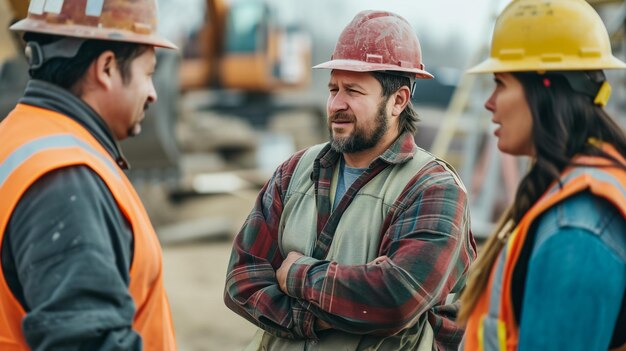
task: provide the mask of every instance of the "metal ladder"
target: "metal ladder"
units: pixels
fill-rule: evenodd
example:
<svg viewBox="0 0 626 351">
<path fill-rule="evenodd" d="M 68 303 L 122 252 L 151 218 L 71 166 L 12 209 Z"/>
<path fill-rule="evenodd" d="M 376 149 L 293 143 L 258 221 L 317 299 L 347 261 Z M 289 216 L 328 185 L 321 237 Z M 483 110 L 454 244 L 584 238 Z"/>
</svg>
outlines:
<svg viewBox="0 0 626 351">
<path fill-rule="evenodd" d="M 514 160 L 500 153 L 496 146 L 497 139 L 492 135 L 491 115 L 483 106 L 491 91 L 493 84 L 491 75 L 472 75 L 464 74 L 453 95 L 431 149 L 432 153 L 447 160 L 460 170 L 460 175 L 468 190 L 473 235 L 478 239 L 486 238 L 492 232 L 495 221 L 502 212 L 502 206 L 511 200 L 518 178 Z M 492 0 L 489 7 L 491 21 L 485 24 L 483 32 L 483 42 L 476 51 L 470 63 L 475 64 L 487 57 L 489 52 L 489 41 L 491 37 L 491 28 L 499 12 L 500 0 Z"/>
</svg>

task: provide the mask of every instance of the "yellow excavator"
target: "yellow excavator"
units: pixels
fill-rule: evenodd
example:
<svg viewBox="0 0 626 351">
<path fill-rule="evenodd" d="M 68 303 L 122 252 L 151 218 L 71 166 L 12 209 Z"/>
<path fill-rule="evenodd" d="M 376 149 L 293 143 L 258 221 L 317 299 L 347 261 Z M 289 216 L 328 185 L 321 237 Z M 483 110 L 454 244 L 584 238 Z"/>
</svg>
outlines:
<svg viewBox="0 0 626 351">
<path fill-rule="evenodd" d="M 0 3 L 0 27 L 6 29 L 15 19 L 22 18 L 26 15 L 28 2 L 17 0 L 9 0 L 4 2 Z M 0 64 L 6 60 L 17 56 L 18 52 L 18 46 L 10 32 L 6 30 L 0 30 Z"/>
<path fill-rule="evenodd" d="M 150 108 L 140 135 L 125 141 L 122 145 L 137 174 L 150 173 L 149 178 L 175 176 L 181 160 L 181 153 L 175 138 L 176 123 L 185 123 L 178 120 L 180 95 L 199 90 L 208 91 L 211 98 L 204 102 L 204 108 L 220 115 L 238 116 L 257 129 L 264 129 L 272 116 L 289 110 L 305 111 L 323 121 L 323 108 L 316 102 L 305 99 L 289 98 L 277 99 L 278 95 L 307 88 L 310 80 L 311 39 L 309 34 L 301 29 L 282 25 L 278 21 L 276 10 L 263 0 L 207 0 L 205 4 L 206 12 L 201 26 L 189 41 L 181 44 L 181 54 L 177 55 L 164 51 L 158 53 L 159 64 L 154 79 L 159 98 L 156 104 Z"/>
<path fill-rule="evenodd" d="M 158 66 L 153 79 L 160 98 L 147 112 L 141 135 L 123 142 L 122 147 L 133 168 L 131 175 L 153 179 L 177 177 L 180 167 L 181 153 L 175 133 L 177 123 L 184 123 L 179 119 L 181 94 L 196 90 L 210 90 L 215 97 L 203 107 L 217 113 L 239 116 L 257 128 L 264 128 L 268 119 L 277 112 L 293 109 L 307 109 L 320 116 L 322 112 L 317 105 L 294 99 L 286 99 L 290 104 L 276 103 L 275 96 L 279 93 L 308 87 L 310 76 L 311 39 L 307 33 L 297 28 L 282 25 L 278 22 L 275 9 L 263 0 L 206 0 L 204 21 L 193 37 L 182 44 L 180 53 L 176 54 L 158 51 Z M 12 23 L 27 16 L 29 2 L 25 0 L 0 0 L 0 120 L 12 109 L 19 98 L 28 79 L 21 40 L 7 28 Z"/>
<path fill-rule="evenodd" d="M 240 0 L 228 2 L 224 0 L 207 0 L 206 5 L 206 17 L 195 41 L 188 44 L 197 48 L 198 55 L 194 58 L 184 58 L 181 64 L 180 85 L 183 91 L 211 86 L 217 86 L 228 89 L 270 93 L 283 88 L 296 88 L 303 87 L 309 82 L 310 54 L 310 40 L 304 31 L 282 26 L 277 21 L 275 11 L 266 2 L 255 0 Z"/>
<path fill-rule="evenodd" d="M 207 0 L 205 20 L 195 39 L 184 44 L 195 48 L 182 52 L 197 52 L 191 57 L 184 57 L 180 63 L 179 90 L 185 91 L 210 87 L 269 93 L 284 88 L 303 88 L 309 83 L 311 45 L 309 35 L 302 30 L 282 26 L 277 22 L 274 10 L 265 1 L 251 0 Z M 0 64 L 17 56 L 20 51 L 14 37 L 8 30 L 8 25 L 27 16 L 28 1 L 20 0 L 1 0 L 0 5 Z"/>
<path fill-rule="evenodd" d="M 22 48 L 19 38 L 7 29 L 14 21 L 25 17 L 27 13 L 28 2 L 21 0 L 4 0 L 0 2 L 0 120 L 4 118 L 13 108 L 17 100 L 22 95 L 23 89 L 28 78 L 27 73 L 27 66 L 22 54 Z"/>
</svg>

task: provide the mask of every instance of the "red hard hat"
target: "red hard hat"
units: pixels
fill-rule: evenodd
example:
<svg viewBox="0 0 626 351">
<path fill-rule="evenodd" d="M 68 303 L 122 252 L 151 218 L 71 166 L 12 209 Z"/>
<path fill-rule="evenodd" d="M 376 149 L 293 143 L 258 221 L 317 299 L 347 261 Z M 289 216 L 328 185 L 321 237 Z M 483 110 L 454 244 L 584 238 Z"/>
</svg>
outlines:
<svg viewBox="0 0 626 351">
<path fill-rule="evenodd" d="M 155 0 L 55 0 L 31 0 L 27 18 L 20 21 L 11 26 L 11 30 L 55 35 L 67 37 L 116 41 L 142 44 L 175 49 L 174 44 L 156 33 L 157 15 L 157 5 Z"/>
<path fill-rule="evenodd" d="M 411 73 L 415 74 L 415 78 L 426 79 L 432 79 L 433 75 L 424 70 L 419 40 L 408 22 L 402 17 L 393 13 L 384 11 L 362 11 L 356 15 L 343 31 L 340 36 L 330 60 L 312 67 L 317 68 L 334 69 L 361 72 L 378 71 L 390 71 Z"/>
</svg>

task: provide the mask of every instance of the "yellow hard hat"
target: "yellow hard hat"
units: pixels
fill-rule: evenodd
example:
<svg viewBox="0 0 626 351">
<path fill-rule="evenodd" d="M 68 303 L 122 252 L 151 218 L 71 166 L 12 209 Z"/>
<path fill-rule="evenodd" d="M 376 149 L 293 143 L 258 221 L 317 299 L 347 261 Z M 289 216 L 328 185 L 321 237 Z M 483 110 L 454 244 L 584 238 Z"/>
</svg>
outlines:
<svg viewBox="0 0 626 351">
<path fill-rule="evenodd" d="M 493 34 L 490 55 L 488 59 L 468 70 L 468 73 L 485 73 L 535 71 L 541 72 L 548 71 L 625 69 L 626 64 L 612 55 L 608 33 L 600 17 L 585 0 L 513 0 L 498 17 Z"/>
</svg>

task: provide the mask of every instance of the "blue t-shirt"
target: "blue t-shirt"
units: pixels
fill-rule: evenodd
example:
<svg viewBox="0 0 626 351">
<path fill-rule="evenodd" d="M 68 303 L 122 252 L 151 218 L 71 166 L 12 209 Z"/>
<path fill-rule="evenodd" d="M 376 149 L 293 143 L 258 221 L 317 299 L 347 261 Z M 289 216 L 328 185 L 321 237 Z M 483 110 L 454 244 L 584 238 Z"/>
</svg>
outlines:
<svg viewBox="0 0 626 351">
<path fill-rule="evenodd" d="M 367 168 L 355 168 L 349 167 L 345 165 L 345 161 L 342 156 L 340 163 L 340 169 L 339 169 L 337 185 L 335 193 L 335 198 L 333 202 L 333 209 L 335 209 L 338 204 L 349 187 L 353 184 L 355 180 L 359 178 L 361 174 L 367 170 Z"/>
</svg>

